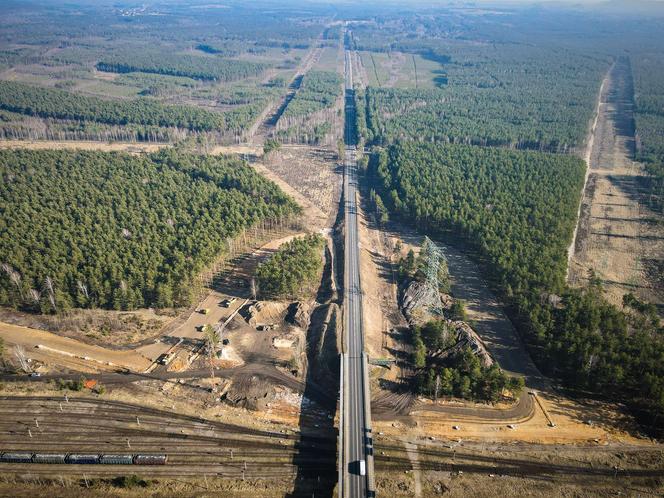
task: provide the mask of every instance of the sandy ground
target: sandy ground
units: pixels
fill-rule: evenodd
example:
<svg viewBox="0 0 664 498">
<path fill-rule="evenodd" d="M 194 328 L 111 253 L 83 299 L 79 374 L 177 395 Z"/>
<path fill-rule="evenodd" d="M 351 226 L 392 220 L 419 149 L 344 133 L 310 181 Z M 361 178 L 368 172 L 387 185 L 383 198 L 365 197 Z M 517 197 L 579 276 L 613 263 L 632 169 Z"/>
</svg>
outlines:
<svg viewBox="0 0 664 498">
<path fill-rule="evenodd" d="M 636 436 L 636 428 L 630 419 L 622 414 L 614 407 L 593 403 L 585 406 L 560 396 L 540 394 L 539 399 L 550 418 L 557 425 L 551 428 L 542 410 L 537 403 L 533 414 L 524 418 L 512 420 L 483 420 L 477 417 L 463 416 L 427 411 L 414 411 L 409 417 L 414 425 L 407 433 L 415 435 L 421 434 L 431 437 L 449 439 L 455 438 L 475 441 L 510 442 L 515 441 L 548 444 L 567 444 L 590 443 L 601 445 L 617 442 L 650 446 L 654 445 L 649 439 Z M 404 433 L 408 426 L 406 421 L 382 421 L 375 423 L 375 430 L 396 436 Z M 632 433 L 625 432 L 624 428 L 630 428 Z M 513 429 L 507 425 L 514 425 Z"/>
<path fill-rule="evenodd" d="M 624 412 L 622 407 L 601 403 L 569 399 L 554 392 L 546 379 L 541 376 L 520 342 L 512 324 L 503 312 L 502 307 L 483 279 L 479 268 L 459 250 L 438 242 L 448 259 L 453 295 L 465 301 L 469 322 L 486 343 L 491 353 L 506 370 L 526 377 L 527 385 L 539 391 L 539 401 L 557 427 L 549 427 L 547 419 L 539 404 L 532 402 L 527 410 L 514 410 L 514 416 L 501 415 L 500 410 L 511 410 L 511 405 L 496 406 L 496 415 L 483 418 L 488 405 L 477 405 L 477 411 L 473 411 L 473 403 L 450 403 L 451 407 L 468 406 L 463 412 L 453 409 L 429 409 L 426 403 L 416 403 L 408 415 L 374 422 L 376 431 L 397 436 L 405 434 L 412 436 L 424 435 L 439 438 L 460 438 L 484 441 L 522 441 L 545 444 L 590 442 L 597 445 L 615 441 L 646 444 L 648 440 L 639 438 L 637 425 Z M 403 336 L 385 333 L 389 327 L 403 325 L 388 314 L 397 310 L 396 286 L 392 284 L 389 262 L 391 257 L 397 259 L 399 255 L 392 255 L 396 240 L 402 240 L 401 256 L 405 255 L 412 247 L 417 253 L 423 237 L 409 231 L 405 232 L 392 223 L 384 230 L 376 230 L 362 215 L 360 226 L 362 284 L 364 295 L 365 330 L 367 349 L 371 357 L 397 357 L 407 345 Z M 372 367 L 372 399 L 382 405 L 389 403 L 413 403 L 389 381 L 400 383 L 403 373 L 395 366 L 390 370 L 380 367 Z M 508 424 L 516 424 L 516 429 L 509 428 Z"/>
<path fill-rule="evenodd" d="M 644 203 L 644 187 L 646 176 L 640 163 L 634 162 L 633 93 L 629 65 L 618 62 L 610 74 L 601 97 L 599 116 L 590 151 L 588 179 L 581 208 L 581 216 L 569 273 L 569 283 L 579 285 L 587 281 L 589 271 L 593 269 L 602 280 L 607 298 L 615 304 L 621 304 L 623 295 L 631 292 L 643 299 L 660 305 L 664 303 L 664 290 L 661 282 L 655 281 L 649 273 L 648 261 L 661 260 L 664 250 L 662 217 L 651 211 Z"/>
<path fill-rule="evenodd" d="M 331 226 L 336 215 L 341 186 L 342 174 L 338 166 L 336 152 L 324 148 L 310 147 L 294 147 L 282 146 L 279 150 L 271 152 L 262 162 L 271 171 L 326 215 Z"/>
<path fill-rule="evenodd" d="M 210 153 L 214 155 L 221 154 L 231 154 L 260 156 L 263 152 L 263 147 L 258 145 L 242 144 L 238 144 L 234 145 L 221 145 L 213 147 Z"/>
<path fill-rule="evenodd" d="M 53 149 L 60 150 L 65 149 L 88 150 L 95 150 L 107 152 L 116 151 L 127 152 L 137 154 L 154 152 L 164 147 L 171 147 L 167 144 L 162 144 L 138 142 L 133 143 L 127 142 L 110 142 L 88 141 L 38 141 L 16 140 L 0 140 L 0 149 L 10 149 L 23 148 L 35 150 L 40 150 Z"/>
<path fill-rule="evenodd" d="M 393 327 L 406 325 L 398 313 L 397 284 L 396 276 L 392 271 L 391 265 L 392 251 L 394 240 L 376 227 L 363 208 L 358 211 L 359 225 L 361 286 L 363 293 L 363 301 L 365 344 L 367 352 L 371 358 L 393 358 L 392 352 L 397 346 L 395 340 L 389 332 Z M 390 372 L 380 368 L 382 378 L 395 376 L 398 369 L 394 367 Z"/>
<path fill-rule="evenodd" d="M 256 171 L 276 184 L 286 193 L 292 197 L 303 209 L 307 225 L 307 229 L 311 231 L 318 231 L 327 227 L 329 216 L 321 209 L 317 203 L 311 201 L 271 169 L 269 163 L 269 157 L 261 162 L 256 162 L 252 164 Z"/>
<path fill-rule="evenodd" d="M 88 370 L 116 370 L 118 366 L 128 368 L 135 371 L 143 371 L 149 367 L 151 361 L 141 354 L 125 351 L 115 351 L 92 345 L 85 344 L 79 341 L 48 332 L 10 324 L 0 323 L 0 336 L 8 347 L 15 345 L 19 345 L 25 348 L 27 356 L 50 364 L 59 364 L 77 369 L 83 366 Z M 37 349 L 37 345 L 43 346 Z"/>
<path fill-rule="evenodd" d="M 158 334 L 161 329 L 173 321 L 176 313 L 174 310 L 162 310 L 158 311 L 152 308 L 129 311 L 125 311 L 94 309 L 72 309 L 61 315 L 41 315 L 23 312 L 7 308 L 0 308 L 0 322 L 53 332 L 59 335 L 72 338 L 89 344 L 93 344 L 105 347 L 109 346 L 122 347 L 148 339 Z"/>
</svg>

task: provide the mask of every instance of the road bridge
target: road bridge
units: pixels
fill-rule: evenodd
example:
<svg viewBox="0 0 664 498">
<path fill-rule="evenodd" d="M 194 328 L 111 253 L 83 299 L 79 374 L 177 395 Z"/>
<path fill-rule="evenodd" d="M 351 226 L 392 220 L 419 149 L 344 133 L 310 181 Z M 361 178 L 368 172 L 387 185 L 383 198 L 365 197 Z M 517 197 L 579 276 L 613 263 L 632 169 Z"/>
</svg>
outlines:
<svg viewBox="0 0 664 498">
<path fill-rule="evenodd" d="M 341 357 L 341 391 L 339 490 L 339 496 L 351 498 L 374 496 L 375 492 L 373 469 L 373 441 L 371 429 L 370 400 L 367 357 L 364 348 L 362 304 L 362 293 L 360 281 L 359 245 L 357 212 L 358 208 L 357 159 L 355 129 L 355 101 L 354 96 L 351 51 L 347 49 L 345 53 L 345 115 L 344 200 L 345 242 L 344 313 L 344 350 Z"/>
</svg>

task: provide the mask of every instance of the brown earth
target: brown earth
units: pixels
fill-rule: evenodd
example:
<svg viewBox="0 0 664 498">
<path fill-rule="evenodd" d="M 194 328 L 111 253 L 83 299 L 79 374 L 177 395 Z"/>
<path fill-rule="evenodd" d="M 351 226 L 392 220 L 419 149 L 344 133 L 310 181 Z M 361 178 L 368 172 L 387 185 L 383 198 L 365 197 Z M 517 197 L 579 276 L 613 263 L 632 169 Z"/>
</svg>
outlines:
<svg viewBox="0 0 664 498">
<path fill-rule="evenodd" d="M 76 369 L 83 367 L 86 371 L 93 370 L 115 370 L 119 367 L 124 367 L 136 371 L 142 372 L 150 366 L 150 360 L 146 357 L 135 352 L 110 350 L 97 346 L 86 344 L 70 338 L 59 336 L 49 332 L 4 323 L 0 323 L 0 336 L 4 341 L 7 347 L 17 345 L 23 346 L 26 350 L 27 356 L 50 364 L 62 365 Z"/>
<path fill-rule="evenodd" d="M 602 281 L 606 296 L 612 303 L 620 305 L 624 294 L 631 292 L 640 298 L 659 305 L 664 304 L 664 288 L 649 274 L 647 262 L 651 260 L 661 261 L 664 250 L 664 219 L 645 205 L 645 186 L 648 180 L 641 164 L 633 160 L 635 147 L 633 113 L 633 89 L 631 68 L 627 59 L 620 59 L 611 69 L 604 86 L 600 102 L 598 119 L 590 145 L 588 178 L 581 207 L 581 215 L 569 268 L 569 282 L 573 285 L 581 285 L 587 282 L 590 270 L 594 270 Z"/>
<path fill-rule="evenodd" d="M 452 294 L 465 301 L 469 321 L 487 345 L 492 355 L 506 370 L 526 377 L 527 385 L 539 389 L 539 400 L 556 427 L 549 427 L 546 416 L 538 404 L 533 402 L 528 394 L 517 404 L 489 405 L 455 401 L 433 403 L 429 400 L 418 399 L 410 393 L 406 384 L 409 371 L 407 357 L 409 346 L 405 321 L 398 311 L 397 291 L 390 261 L 395 263 L 412 248 L 417 254 L 423 238 L 393 222 L 379 230 L 362 215 L 360 226 L 361 264 L 367 350 L 371 357 L 393 358 L 397 363 L 390 368 L 372 366 L 372 412 L 375 416 L 375 430 L 396 436 L 424 434 L 428 436 L 493 441 L 523 441 L 552 444 L 594 441 L 622 441 L 643 443 L 638 434 L 638 428 L 622 407 L 604 403 L 569 399 L 554 392 L 546 379 L 541 376 L 521 343 L 513 326 L 503 311 L 502 306 L 483 279 L 479 267 L 459 250 L 436 241 L 447 257 L 452 284 Z M 401 244 L 401 253 L 394 253 L 397 239 Z M 508 428 L 508 424 L 515 424 L 515 429 Z"/>
<path fill-rule="evenodd" d="M 11 149 L 22 148 L 36 150 L 48 150 L 52 149 L 59 150 L 67 149 L 86 150 L 104 151 L 106 152 L 119 151 L 137 154 L 154 152 L 164 147 L 171 147 L 167 144 L 136 142 L 110 142 L 88 141 L 52 141 L 48 140 L 40 141 L 16 140 L 0 140 L 0 149 Z"/>
<path fill-rule="evenodd" d="M 331 226 L 336 215 L 341 187 L 342 175 L 337 162 L 337 154 L 329 149 L 313 147 L 296 147 L 283 146 L 278 150 L 271 152 L 267 157 L 263 157 L 262 162 L 271 173 L 289 185 L 287 193 L 292 194 L 293 189 L 302 195 L 298 198 L 303 204 L 302 197 L 307 200 L 307 204 L 312 204 L 327 216 L 328 225 Z"/>
<path fill-rule="evenodd" d="M 644 447 L 620 444 L 603 445 L 589 444 L 572 446 L 566 445 L 547 445 L 516 443 L 471 443 L 460 439 L 446 440 L 442 442 L 398 441 L 393 438 L 378 437 L 375 443 L 376 453 L 377 489 L 379 494 L 397 497 L 423 496 L 483 497 L 524 496 L 540 497 L 661 496 L 664 486 L 661 471 L 664 465 L 664 456 L 661 447 Z"/>
</svg>

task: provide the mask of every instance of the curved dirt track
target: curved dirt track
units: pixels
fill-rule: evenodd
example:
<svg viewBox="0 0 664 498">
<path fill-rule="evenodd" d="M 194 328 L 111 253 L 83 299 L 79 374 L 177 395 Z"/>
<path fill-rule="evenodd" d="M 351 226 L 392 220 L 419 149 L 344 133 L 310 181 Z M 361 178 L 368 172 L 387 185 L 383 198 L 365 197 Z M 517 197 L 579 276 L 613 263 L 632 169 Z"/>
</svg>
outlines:
<svg viewBox="0 0 664 498">
<path fill-rule="evenodd" d="M 391 394 L 383 394 L 372 400 L 372 411 L 373 419 L 379 421 L 385 421 L 398 419 L 407 421 L 411 415 L 416 415 L 423 412 L 446 414 L 456 421 L 491 424 L 522 423 L 532 419 L 535 413 L 535 404 L 532 396 L 524 392 L 515 404 L 507 408 L 499 408 L 487 406 L 457 405 L 425 403 L 417 400 L 410 394 L 395 395 Z"/>
</svg>

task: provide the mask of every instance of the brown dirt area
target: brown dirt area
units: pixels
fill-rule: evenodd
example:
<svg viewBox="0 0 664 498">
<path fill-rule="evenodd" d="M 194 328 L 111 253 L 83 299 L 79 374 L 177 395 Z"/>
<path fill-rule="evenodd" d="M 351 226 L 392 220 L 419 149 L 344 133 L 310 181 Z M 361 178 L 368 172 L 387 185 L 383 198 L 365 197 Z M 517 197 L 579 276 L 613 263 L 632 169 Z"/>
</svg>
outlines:
<svg viewBox="0 0 664 498">
<path fill-rule="evenodd" d="M 391 406 L 374 424 L 375 431 L 398 436 L 403 434 L 491 441 L 522 441 L 551 444 L 556 443 L 577 443 L 598 440 L 601 444 L 615 441 L 644 444 L 649 440 L 638 437 L 638 429 L 630 417 L 624 415 L 623 407 L 595 402 L 569 399 L 554 392 L 546 379 L 542 378 L 518 340 L 514 328 L 481 275 L 480 269 L 459 250 L 437 242 L 447 256 L 453 295 L 465 301 L 469 322 L 486 343 L 491 353 L 503 367 L 526 377 L 529 386 L 538 388 L 540 402 L 557 427 L 549 427 L 545 415 L 536 403 L 531 403 L 521 409 L 509 404 L 494 406 L 457 402 L 440 403 L 432 409 L 430 401 L 420 400 L 404 391 L 403 381 L 409 370 L 398 359 L 409 350 L 406 334 L 392 329 L 406 326 L 405 320 L 398 310 L 397 291 L 390 264 L 412 249 L 417 253 L 422 242 L 422 237 L 394 223 L 380 230 L 367 220 L 366 213 L 360 212 L 361 264 L 366 345 L 370 357 L 396 358 L 398 365 L 391 368 L 372 366 L 372 399 L 377 415 Z M 394 254 L 396 240 L 401 240 L 401 254 Z M 516 429 L 509 429 L 507 424 L 515 424 Z M 452 429 L 457 424 L 460 430 Z"/>
<path fill-rule="evenodd" d="M 150 366 L 150 360 L 138 353 L 125 351 L 115 351 L 84 343 L 48 332 L 10 324 L 0 323 L 0 336 L 7 346 L 14 345 L 19 345 L 25 348 L 28 357 L 51 364 L 65 365 L 75 369 L 84 367 L 86 371 L 92 370 L 115 370 L 120 366 L 136 371 L 143 371 Z"/>
<path fill-rule="evenodd" d="M 496 409 L 497 415 L 495 419 L 483 419 L 477 416 L 438 412 L 418 409 L 420 404 L 407 417 L 394 421 L 380 421 L 374 423 L 374 430 L 397 436 L 406 432 L 412 436 L 434 437 L 438 439 L 449 439 L 458 438 L 467 441 L 511 442 L 515 441 L 544 444 L 571 444 L 588 443 L 603 445 L 616 443 L 652 446 L 650 439 L 636 436 L 638 430 L 632 420 L 621 411 L 622 407 L 590 401 L 586 402 L 573 401 L 558 395 L 540 394 L 539 399 L 547 413 L 556 426 L 551 428 L 543 411 L 536 404 L 532 413 L 522 418 L 498 420 L 500 409 Z M 514 425 L 513 429 L 507 425 Z"/>
<path fill-rule="evenodd" d="M 304 146 L 285 146 L 278 150 L 249 163 L 259 173 L 279 186 L 284 192 L 292 197 L 303 209 L 303 227 L 312 232 L 328 229 L 332 226 L 336 217 L 337 205 L 341 189 L 341 176 L 338 172 L 334 154 L 327 150 Z"/>
<path fill-rule="evenodd" d="M 156 336 L 162 328 L 174 320 L 176 310 L 162 310 L 158 312 L 152 308 L 132 311 L 127 311 L 75 309 L 60 315 L 38 315 L 0 308 L 0 322 L 53 332 L 59 335 L 72 338 L 90 344 L 98 345 L 104 347 L 126 347 L 131 344 Z"/>
<path fill-rule="evenodd" d="M 633 94 L 631 68 L 625 60 L 619 60 L 609 73 L 601 97 L 598 119 L 590 146 L 588 179 L 581 208 L 581 215 L 569 270 L 569 282 L 573 285 L 580 285 L 587 282 L 589 272 L 592 268 L 603 282 L 606 296 L 612 303 L 620 305 L 624 294 L 630 292 L 647 301 L 660 305 L 664 304 L 664 291 L 661 282 L 656 282 L 649 278 L 646 260 L 661 260 L 664 250 L 664 220 L 644 204 L 644 185 L 647 181 L 642 165 L 632 160 L 634 156 Z"/>
<path fill-rule="evenodd" d="M 292 147 L 284 146 L 277 150 L 272 152 L 262 160 L 266 167 L 324 213 L 331 223 L 336 215 L 341 185 L 341 173 L 338 168 L 337 154 L 329 149 L 310 147 Z"/>
<path fill-rule="evenodd" d="M 393 440 L 379 437 L 376 442 L 377 491 L 381 495 L 400 497 L 431 497 L 435 496 L 472 497 L 522 496 L 542 497 L 661 496 L 664 486 L 661 474 L 664 458 L 661 447 L 645 448 L 628 445 L 612 445 L 608 446 L 586 445 L 571 446 L 499 443 L 469 443 L 460 439 L 441 442 L 404 442 L 400 445 Z"/>
<path fill-rule="evenodd" d="M 398 256 L 394 254 L 393 249 L 397 239 L 392 235 L 376 227 L 371 215 L 367 213 L 364 209 L 360 208 L 358 212 L 360 251 L 360 269 L 363 298 L 362 306 L 364 315 L 363 327 L 365 336 L 365 345 L 368 355 L 372 358 L 393 358 L 392 351 L 399 347 L 395 338 L 390 332 L 394 327 L 405 326 L 406 322 L 398 311 L 397 284 L 397 278 L 393 271 L 392 265 L 396 262 Z M 382 374 L 381 378 L 393 377 L 399 369 L 394 368 Z"/>
<path fill-rule="evenodd" d="M 119 151 L 137 154 L 154 152 L 164 147 L 168 147 L 171 145 L 165 144 L 148 143 L 138 142 L 110 142 L 88 141 L 49 141 L 7 140 L 0 140 L 0 149 L 9 149 L 22 148 L 34 150 L 62 150 L 66 149 L 102 151 L 106 152 Z"/>
</svg>

